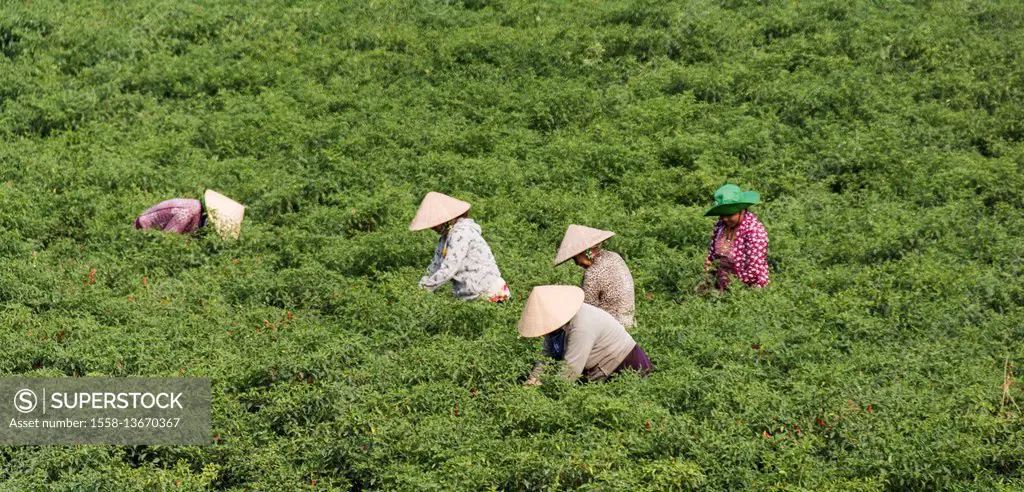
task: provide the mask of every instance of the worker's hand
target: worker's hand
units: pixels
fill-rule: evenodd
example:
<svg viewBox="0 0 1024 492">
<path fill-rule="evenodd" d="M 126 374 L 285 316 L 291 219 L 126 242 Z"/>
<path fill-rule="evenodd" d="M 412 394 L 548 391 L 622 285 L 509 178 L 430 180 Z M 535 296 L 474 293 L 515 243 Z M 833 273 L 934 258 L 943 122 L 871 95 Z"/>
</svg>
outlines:
<svg viewBox="0 0 1024 492">
<path fill-rule="evenodd" d="M 528 378 L 524 383 L 523 386 L 526 387 L 540 386 L 543 383 L 536 377 L 531 375 Z"/>
<path fill-rule="evenodd" d="M 694 294 L 699 297 L 707 296 L 712 292 L 714 284 L 712 277 L 713 273 L 709 272 L 709 273 L 705 275 L 703 281 L 697 285 L 694 290 Z"/>
<path fill-rule="evenodd" d="M 429 277 L 427 276 L 423 276 L 419 282 L 418 286 L 421 288 L 424 288 L 428 290 L 433 290 L 431 288 L 427 287 L 426 283 Z"/>
</svg>

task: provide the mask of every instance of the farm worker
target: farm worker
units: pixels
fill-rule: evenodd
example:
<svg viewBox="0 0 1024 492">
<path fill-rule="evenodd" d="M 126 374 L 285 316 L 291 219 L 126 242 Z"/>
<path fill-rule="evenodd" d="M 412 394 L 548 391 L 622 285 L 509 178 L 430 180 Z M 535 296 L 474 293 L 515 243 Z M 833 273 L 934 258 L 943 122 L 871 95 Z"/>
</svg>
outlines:
<svg viewBox="0 0 1024 492">
<path fill-rule="evenodd" d="M 426 275 L 419 282 L 420 287 L 434 291 L 446 282 L 451 281 L 454 296 L 463 300 L 485 299 L 491 302 L 501 302 L 510 298 L 510 291 L 499 270 L 491 250 L 481 234 L 481 227 L 468 217 L 470 204 L 441 193 L 429 192 L 425 197 L 409 227 L 412 232 L 431 228 L 440 235 L 433 258 Z"/>
<path fill-rule="evenodd" d="M 705 216 L 719 216 L 718 220 L 714 227 L 705 264 L 705 268 L 719 290 L 724 290 L 730 281 L 730 275 L 735 275 L 746 285 L 754 287 L 763 287 L 769 283 L 769 272 L 766 260 L 768 238 L 765 228 L 756 216 L 747 209 L 752 205 L 760 203 L 759 193 L 752 191 L 743 191 L 735 184 L 726 184 L 717 190 L 714 195 L 715 205 L 705 213 Z"/>
<path fill-rule="evenodd" d="M 163 201 L 148 209 L 135 219 L 134 224 L 135 229 L 155 229 L 182 234 L 192 233 L 212 222 L 217 233 L 223 238 L 230 236 L 238 240 L 245 210 L 245 206 L 213 190 L 206 190 L 202 199 L 194 199 L 176 198 Z"/>
<path fill-rule="evenodd" d="M 602 309 L 610 314 L 628 330 L 634 326 L 635 297 L 633 280 L 630 271 L 622 258 L 616 253 L 602 248 L 602 243 L 616 234 L 615 233 L 574 224 L 570 224 L 566 231 L 554 260 L 555 267 L 571 258 L 576 264 L 584 269 L 582 288 L 585 295 L 584 302 Z"/>
<path fill-rule="evenodd" d="M 589 381 L 605 380 L 626 369 L 633 369 L 645 376 L 654 369 L 646 354 L 625 329 L 611 314 L 584 302 L 585 293 L 580 287 L 563 285 L 536 286 L 530 294 L 518 324 L 519 334 L 524 337 L 544 337 L 544 354 L 552 359 L 565 361 L 564 377 L 571 381 L 582 375 Z M 539 363 L 527 381 L 527 385 L 539 384 L 537 377 L 544 368 Z"/>
</svg>

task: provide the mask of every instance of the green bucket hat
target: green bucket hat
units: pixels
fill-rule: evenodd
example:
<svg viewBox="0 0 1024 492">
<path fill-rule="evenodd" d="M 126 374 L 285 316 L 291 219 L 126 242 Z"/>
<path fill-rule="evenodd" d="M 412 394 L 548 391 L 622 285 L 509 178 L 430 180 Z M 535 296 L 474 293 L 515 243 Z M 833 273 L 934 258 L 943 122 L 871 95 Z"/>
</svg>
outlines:
<svg viewBox="0 0 1024 492">
<path fill-rule="evenodd" d="M 726 184 L 715 191 L 714 195 L 715 205 L 704 214 L 706 216 L 718 216 L 731 215 L 747 208 L 752 205 L 760 203 L 760 197 L 759 193 L 752 191 L 743 192 L 737 185 L 731 184 Z"/>
</svg>

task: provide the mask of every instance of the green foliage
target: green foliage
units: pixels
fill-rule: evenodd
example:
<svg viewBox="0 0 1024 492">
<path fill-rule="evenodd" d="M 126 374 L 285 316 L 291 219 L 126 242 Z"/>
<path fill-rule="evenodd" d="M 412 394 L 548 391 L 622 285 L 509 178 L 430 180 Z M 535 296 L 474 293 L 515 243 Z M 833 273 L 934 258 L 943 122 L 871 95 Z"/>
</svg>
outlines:
<svg viewBox="0 0 1024 492">
<path fill-rule="evenodd" d="M 0 310 L 3 374 L 212 377 L 216 444 L 204 447 L 25 447 L 0 449 L 0 474 L 7 488 L 31 490 L 179 489 L 288 490 L 314 486 L 342 489 L 901 489 L 1019 489 L 1024 487 L 1024 393 L 1011 382 L 1024 378 L 1024 240 L 1024 12 L 1014 0 L 883 2 L 628 1 L 512 2 L 473 1 L 262 2 L 134 0 L 114 2 L 5 2 L 0 9 Z M 566 224 L 575 222 L 617 231 L 609 246 L 628 260 L 639 292 L 636 336 L 659 370 L 647 379 L 625 375 L 608 384 L 573 386 L 551 378 L 541 389 L 520 387 L 539 346 L 515 336 L 522 298 L 534 284 L 580 281 L 577 267 L 549 265 Z M 436 237 L 405 228 L 428 189 L 470 200 L 516 299 L 504 306 L 464 303 L 415 289 Z M 702 216 L 713 190 L 728 180 L 761 192 L 766 202 L 756 208 L 771 237 L 772 286 L 694 298 L 713 220 Z M 197 196 L 210 186 L 249 205 L 242 242 L 133 231 L 132 218 L 159 199 Z"/>
</svg>

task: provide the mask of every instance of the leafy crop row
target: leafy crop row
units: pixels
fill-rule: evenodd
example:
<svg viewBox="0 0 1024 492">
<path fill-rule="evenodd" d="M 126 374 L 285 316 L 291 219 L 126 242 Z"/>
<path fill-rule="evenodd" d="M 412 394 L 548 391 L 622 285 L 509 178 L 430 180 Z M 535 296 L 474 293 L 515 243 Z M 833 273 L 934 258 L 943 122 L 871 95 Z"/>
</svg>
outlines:
<svg viewBox="0 0 1024 492">
<path fill-rule="evenodd" d="M 0 476 L 11 489 L 480 489 L 607 488 L 1018 489 L 1024 486 L 1023 372 L 1024 279 L 1024 12 L 1014 0 L 854 1 L 513 2 L 475 1 L 264 2 L 131 0 L 113 3 L 34 0 L 0 5 L 0 325 L 0 374 L 210 377 L 214 380 L 214 444 L 203 447 L 29 447 L 0 449 Z M 533 390 L 520 385 L 540 347 L 515 335 L 523 298 L 534 284 L 579 282 L 579 268 L 549 266 L 556 245 L 569 222 L 617 231 L 609 246 L 627 259 L 639 290 L 636 337 L 659 370 L 647 379 L 624 376 L 608 384 L 573 386 L 553 380 Z M 419 200 L 431 189 L 469 200 L 516 299 L 507 306 L 464 303 L 415 289 L 436 238 L 405 230 Z M 714 189 L 728 180 L 763 193 L 757 212 L 770 232 L 771 287 L 694 298 L 712 222 L 702 214 Z M 249 205 L 241 242 L 134 231 L 132 217 L 161 199 L 198 194 L 210 186 Z"/>
</svg>

